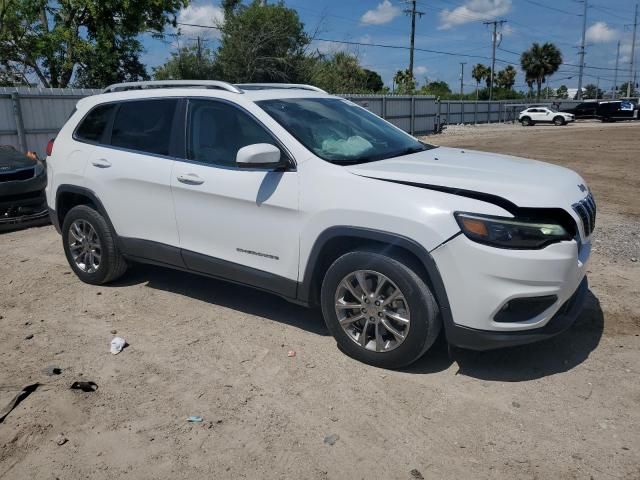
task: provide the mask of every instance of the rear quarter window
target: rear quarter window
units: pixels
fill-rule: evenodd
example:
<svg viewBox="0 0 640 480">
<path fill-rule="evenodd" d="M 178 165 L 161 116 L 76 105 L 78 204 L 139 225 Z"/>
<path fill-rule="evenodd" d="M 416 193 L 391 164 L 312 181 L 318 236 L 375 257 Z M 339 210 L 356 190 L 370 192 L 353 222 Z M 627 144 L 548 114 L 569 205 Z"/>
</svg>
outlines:
<svg viewBox="0 0 640 480">
<path fill-rule="evenodd" d="M 111 115 L 115 108 L 115 104 L 108 104 L 106 105 L 101 105 L 96 107 L 87 114 L 80 123 L 76 130 L 74 135 L 77 140 L 89 142 L 100 142 Z"/>
</svg>

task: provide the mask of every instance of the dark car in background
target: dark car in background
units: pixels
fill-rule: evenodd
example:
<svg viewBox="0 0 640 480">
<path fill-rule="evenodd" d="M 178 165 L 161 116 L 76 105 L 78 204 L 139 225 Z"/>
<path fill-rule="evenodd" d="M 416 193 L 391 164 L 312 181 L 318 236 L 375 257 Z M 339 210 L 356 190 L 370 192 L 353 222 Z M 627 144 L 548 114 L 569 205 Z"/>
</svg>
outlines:
<svg viewBox="0 0 640 480">
<path fill-rule="evenodd" d="M 614 100 L 612 101 L 607 101 L 599 102 L 596 113 L 596 117 L 605 122 L 623 120 L 634 120 L 638 119 L 638 105 L 630 100 Z"/>
<path fill-rule="evenodd" d="M 43 163 L 34 156 L 28 156 L 20 152 L 11 146 L 0 146 L 0 231 L 48 222 L 48 210 L 44 191 L 47 182 L 46 169 Z"/>
<path fill-rule="evenodd" d="M 564 109 L 567 113 L 570 113 L 574 115 L 575 119 L 587 119 L 596 118 L 596 114 L 598 106 L 598 102 L 592 101 L 594 102 L 584 102 L 579 104 L 572 108 Z"/>
</svg>

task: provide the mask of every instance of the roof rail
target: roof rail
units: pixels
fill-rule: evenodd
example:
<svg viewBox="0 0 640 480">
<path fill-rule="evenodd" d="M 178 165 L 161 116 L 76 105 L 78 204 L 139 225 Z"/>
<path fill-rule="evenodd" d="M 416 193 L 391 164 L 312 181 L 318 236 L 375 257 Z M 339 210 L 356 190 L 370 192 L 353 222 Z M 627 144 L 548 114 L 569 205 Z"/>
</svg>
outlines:
<svg viewBox="0 0 640 480">
<path fill-rule="evenodd" d="M 318 92 L 323 93 L 327 93 L 327 92 L 317 87 L 311 85 L 303 84 L 275 83 L 246 83 L 242 84 L 235 84 L 235 86 L 244 90 L 251 90 L 274 89 L 298 89 L 309 90 Z"/>
<path fill-rule="evenodd" d="M 102 92 L 107 93 L 132 90 L 144 89 L 167 88 L 183 88 L 192 87 L 215 88 L 241 94 L 245 92 L 230 83 L 214 80 L 164 80 L 162 81 L 150 81 L 130 82 L 114 84 L 107 87 Z"/>
</svg>

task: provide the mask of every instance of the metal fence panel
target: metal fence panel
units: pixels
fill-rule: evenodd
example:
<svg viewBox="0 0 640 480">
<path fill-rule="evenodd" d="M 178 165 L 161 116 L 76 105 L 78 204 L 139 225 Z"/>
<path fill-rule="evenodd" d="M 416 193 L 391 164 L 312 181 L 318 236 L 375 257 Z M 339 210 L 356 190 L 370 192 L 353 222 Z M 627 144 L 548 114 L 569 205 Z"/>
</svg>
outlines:
<svg viewBox="0 0 640 480">
<path fill-rule="evenodd" d="M 495 122 L 516 122 L 520 111 L 533 104 L 555 106 L 562 110 L 573 107 L 581 102 L 570 100 L 546 100 L 539 102 L 528 102 L 521 100 L 495 101 L 441 100 L 428 96 L 375 95 L 363 94 L 344 94 L 342 96 L 386 119 L 406 132 L 418 135 L 432 134 L 441 124 L 469 124 Z M 55 136 L 66 120 L 80 98 L 99 93 L 101 90 L 85 89 L 53 89 L 0 87 L 0 144 L 10 144 L 21 150 L 26 149 L 35 151 L 42 156 L 48 140 Z"/>
<path fill-rule="evenodd" d="M 31 150 L 37 152 L 39 156 L 44 156 L 47 141 L 55 136 L 70 115 L 79 99 L 92 94 L 100 93 L 100 90 L 86 89 L 47 89 L 23 87 L 1 87 L 0 92 L 0 144 L 13 146 L 20 150 Z"/>
</svg>

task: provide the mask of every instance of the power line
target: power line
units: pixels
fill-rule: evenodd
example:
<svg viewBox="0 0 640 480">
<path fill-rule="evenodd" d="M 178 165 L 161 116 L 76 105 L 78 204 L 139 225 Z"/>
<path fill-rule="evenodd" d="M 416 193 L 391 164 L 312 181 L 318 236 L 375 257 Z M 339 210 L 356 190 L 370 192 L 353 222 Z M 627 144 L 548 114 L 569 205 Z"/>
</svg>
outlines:
<svg viewBox="0 0 640 480">
<path fill-rule="evenodd" d="M 612 71 L 616 70 L 615 68 L 605 67 L 594 66 L 590 66 L 585 64 L 584 67 L 586 69 L 603 70 L 608 71 Z M 499 47 L 498 46 L 498 50 L 507 53 L 519 56 L 522 54 L 517 52 L 516 52 Z M 564 62 L 563 61 L 560 65 L 579 68 L 581 66 L 579 65 L 573 64 Z"/>
<path fill-rule="evenodd" d="M 544 8 L 561 13 L 572 16 L 579 16 L 578 14 L 554 7 L 538 2 L 534 0 L 524 0 L 528 3 Z"/>
</svg>

